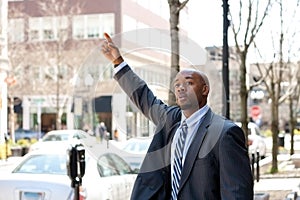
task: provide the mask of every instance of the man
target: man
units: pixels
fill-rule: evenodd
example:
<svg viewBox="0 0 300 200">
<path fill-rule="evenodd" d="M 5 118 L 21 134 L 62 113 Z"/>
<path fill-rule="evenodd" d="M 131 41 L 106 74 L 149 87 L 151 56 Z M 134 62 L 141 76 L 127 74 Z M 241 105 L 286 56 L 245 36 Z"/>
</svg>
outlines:
<svg viewBox="0 0 300 200">
<path fill-rule="evenodd" d="M 109 35 L 105 33 L 104 35 L 105 39 L 101 46 L 103 55 L 115 65 L 115 79 L 133 102 L 146 117 L 152 121 L 156 126 L 156 131 L 135 183 L 132 193 L 131 199 L 136 200 L 159 199 L 163 200 L 174 199 L 181 199 L 185 200 L 194 199 L 205 200 L 226 199 L 231 200 L 238 199 L 247 200 L 253 199 L 253 179 L 243 131 L 232 122 L 224 118 L 213 113 L 207 104 L 207 99 L 210 87 L 208 79 L 204 73 L 193 69 L 183 70 L 176 75 L 174 82 L 174 86 L 177 106 L 169 106 L 165 104 L 160 100 L 156 98 L 145 82 L 135 74 L 123 59 L 118 49 L 114 44 Z"/>
</svg>

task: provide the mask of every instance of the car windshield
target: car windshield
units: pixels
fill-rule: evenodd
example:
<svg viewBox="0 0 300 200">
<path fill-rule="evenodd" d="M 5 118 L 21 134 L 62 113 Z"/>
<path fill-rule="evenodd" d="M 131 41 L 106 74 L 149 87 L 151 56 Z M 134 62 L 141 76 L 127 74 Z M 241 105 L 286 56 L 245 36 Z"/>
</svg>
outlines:
<svg viewBox="0 0 300 200">
<path fill-rule="evenodd" d="M 141 139 L 142 140 L 133 141 L 129 142 L 125 145 L 123 149 L 130 152 L 144 152 L 146 153 L 148 149 L 150 144 L 149 140 L 145 140 Z"/>
<path fill-rule="evenodd" d="M 86 137 L 86 135 L 81 131 L 73 131 L 64 130 L 60 131 L 52 131 L 46 134 L 42 139 L 43 142 L 50 141 L 66 141 L 74 139 L 78 139 L 78 140 L 87 138 Z"/>
<path fill-rule="evenodd" d="M 67 174 L 66 163 L 66 155 L 61 155 L 57 154 L 59 155 L 35 155 L 30 157 L 19 165 L 13 172 L 14 173 L 22 173 L 41 174 L 58 174 L 65 175 Z"/>
<path fill-rule="evenodd" d="M 70 134 L 49 134 L 51 135 L 47 135 L 41 140 L 45 142 L 46 141 L 64 141 L 69 140 L 70 136 Z"/>
</svg>

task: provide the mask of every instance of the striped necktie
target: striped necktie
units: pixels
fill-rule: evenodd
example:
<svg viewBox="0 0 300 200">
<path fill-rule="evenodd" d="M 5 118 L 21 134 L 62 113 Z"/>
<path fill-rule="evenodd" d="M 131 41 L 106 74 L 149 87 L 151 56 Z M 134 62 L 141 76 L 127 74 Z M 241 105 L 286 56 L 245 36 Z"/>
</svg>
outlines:
<svg viewBox="0 0 300 200">
<path fill-rule="evenodd" d="M 182 161 L 184 146 L 187 133 L 187 126 L 186 121 L 183 121 L 179 137 L 177 141 L 174 155 L 173 174 L 172 188 L 171 199 L 172 200 L 176 200 L 177 198 L 177 197 L 179 186 L 181 176 L 182 168 L 183 168 Z"/>
</svg>

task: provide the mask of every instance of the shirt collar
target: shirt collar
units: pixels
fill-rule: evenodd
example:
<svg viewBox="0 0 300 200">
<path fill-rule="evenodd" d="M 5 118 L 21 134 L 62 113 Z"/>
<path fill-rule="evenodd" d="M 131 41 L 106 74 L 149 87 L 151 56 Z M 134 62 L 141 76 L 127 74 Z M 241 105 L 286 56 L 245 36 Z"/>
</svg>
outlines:
<svg viewBox="0 0 300 200">
<path fill-rule="evenodd" d="M 199 122 L 202 118 L 207 112 L 209 110 L 209 106 L 207 105 L 204 106 L 200 109 L 194 113 L 188 118 L 186 118 L 186 117 L 183 113 L 182 111 L 181 123 L 180 126 L 181 126 L 183 121 L 186 120 L 187 126 L 190 127 L 194 125 L 195 123 Z"/>
</svg>

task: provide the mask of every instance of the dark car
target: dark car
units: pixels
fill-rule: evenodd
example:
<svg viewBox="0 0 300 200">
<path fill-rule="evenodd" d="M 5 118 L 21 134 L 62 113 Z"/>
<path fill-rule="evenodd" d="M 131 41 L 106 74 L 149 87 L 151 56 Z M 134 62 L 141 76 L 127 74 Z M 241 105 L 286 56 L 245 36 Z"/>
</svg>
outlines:
<svg viewBox="0 0 300 200">
<path fill-rule="evenodd" d="M 16 129 L 14 133 L 15 139 L 16 142 L 21 139 L 25 139 L 30 141 L 30 140 L 34 139 L 38 139 L 37 140 L 41 138 L 44 134 L 42 132 L 38 132 L 36 131 L 23 129 L 19 128 L 20 129 Z M 11 134 L 10 137 L 11 139 Z"/>
</svg>

